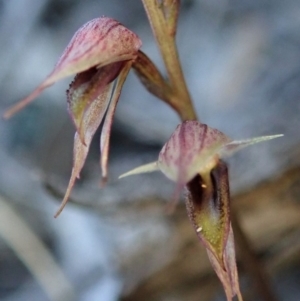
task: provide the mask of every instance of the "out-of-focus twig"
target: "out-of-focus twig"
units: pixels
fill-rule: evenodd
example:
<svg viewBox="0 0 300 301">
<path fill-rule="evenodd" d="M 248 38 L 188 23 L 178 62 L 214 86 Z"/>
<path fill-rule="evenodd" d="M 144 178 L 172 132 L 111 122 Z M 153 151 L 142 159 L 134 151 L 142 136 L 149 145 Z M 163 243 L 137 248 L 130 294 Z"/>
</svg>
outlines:
<svg viewBox="0 0 300 301">
<path fill-rule="evenodd" d="M 294 262 L 299 262 L 300 247 L 300 243 L 299 239 L 300 235 L 300 229 L 296 230 L 290 234 L 285 236 L 282 240 L 283 241 L 275 250 L 275 255 L 271 258 L 266 267 L 269 274 L 278 272 L 282 269 L 288 266 L 292 266 Z"/>
<path fill-rule="evenodd" d="M 235 237 L 238 250 L 240 251 L 241 261 L 246 271 L 251 278 L 253 284 L 256 289 L 258 294 L 266 301 L 279 301 L 275 296 L 269 283 L 269 278 L 263 266 L 256 255 L 252 248 L 252 245 L 248 239 L 246 234 L 241 227 L 236 212 L 232 209 L 231 215 L 231 219 Z"/>
<path fill-rule="evenodd" d="M 3 197 L 0 196 L 0 235 L 6 243 L 29 270 L 36 280 L 41 286 L 51 301 L 60 301 L 75 300 L 75 296 L 74 289 L 53 257 L 47 248 L 28 225 L 22 218 Z"/>
</svg>

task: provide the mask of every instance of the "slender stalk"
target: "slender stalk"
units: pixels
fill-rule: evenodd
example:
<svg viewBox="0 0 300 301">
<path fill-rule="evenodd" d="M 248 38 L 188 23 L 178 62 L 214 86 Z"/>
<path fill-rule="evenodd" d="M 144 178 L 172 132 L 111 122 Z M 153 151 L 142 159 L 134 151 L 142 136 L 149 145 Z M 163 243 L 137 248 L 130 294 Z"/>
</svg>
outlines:
<svg viewBox="0 0 300 301">
<path fill-rule="evenodd" d="M 172 101 L 174 107 L 178 108 L 178 112 L 182 121 L 187 120 L 196 120 L 197 118 L 187 87 L 180 63 L 175 38 L 175 34 L 176 30 L 170 30 L 162 9 L 163 7 L 155 0 L 142 0 L 151 26 L 163 59 L 167 71 L 169 82 L 173 92 Z"/>
</svg>

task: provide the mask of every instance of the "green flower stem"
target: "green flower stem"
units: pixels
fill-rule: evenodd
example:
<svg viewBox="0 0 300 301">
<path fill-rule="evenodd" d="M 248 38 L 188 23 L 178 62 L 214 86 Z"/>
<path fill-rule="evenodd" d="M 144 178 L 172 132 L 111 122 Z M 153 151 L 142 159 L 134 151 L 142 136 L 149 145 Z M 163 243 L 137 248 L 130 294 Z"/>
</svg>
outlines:
<svg viewBox="0 0 300 301">
<path fill-rule="evenodd" d="M 163 5 L 159 4 L 157 0 L 142 0 L 154 35 L 163 58 L 167 72 L 169 81 L 172 91 L 171 105 L 176 108 L 182 121 L 189 120 L 197 120 L 197 116 L 190 97 L 186 84 L 179 59 L 175 38 L 174 30 L 170 31 L 170 27 L 165 18 L 163 10 Z M 175 28 L 176 24 L 173 25 Z"/>
</svg>

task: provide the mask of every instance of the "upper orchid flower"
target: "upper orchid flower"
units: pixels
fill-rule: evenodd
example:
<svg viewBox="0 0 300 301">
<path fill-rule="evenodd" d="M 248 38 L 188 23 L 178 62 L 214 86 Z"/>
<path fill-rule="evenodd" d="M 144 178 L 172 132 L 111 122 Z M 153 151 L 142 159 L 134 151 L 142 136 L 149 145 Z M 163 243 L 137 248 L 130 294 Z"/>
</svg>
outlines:
<svg viewBox="0 0 300 301">
<path fill-rule="evenodd" d="M 186 205 L 189 217 L 199 238 L 206 248 L 211 263 L 222 283 L 223 284 L 228 301 L 237 294 L 239 301 L 242 301 L 242 297 L 240 292 L 235 257 L 233 232 L 231 227 L 230 218 L 230 202 L 227 166 L 221 159 L 246 146 L 282 136 L 282 135 L 265 136 L 256 138 L 237 141 L 231 139 L 221 132 L 197 121 L 185 121 L 177 127 L 175 131 L 159 153 L 158 161 L 139 167 L 120 176 L 123 177 L 135 174 L 160 170 L 169 178 L 177 183 L 177 191 L 185 186 L 187 187 L 186 201 Z"/>
<path fill-rule="evenodd" d="M 103 179 L 107 178 L 107 168 L 109 145 L 109 139 L 113 117 L 123 84 L 130 69 L 137 57 L 142 43 L 136 34 L 126 28 L 118 22 L 112 19 L 105 17 L 94 19 L 82 26 L 75 34 L 56 65 L 52 72 L 30 95 L 6 112 L 4 117 L 8 118 L 31 102 L 46 88 L 50 86 L 59 80 L 71 75 L 76 74 L 75 78 L 67 92 L 68 109 L 76 128 L 76 132 L 74 140 L 74 160 L 71 178 L 62 204 L 55 216 L 59 215 L 66 203 L 76 179 L 79 175 L 86 159 L 92 138 L 104 117 L 105 116 L 101 137 L 101 166 Z"/>
</svg>

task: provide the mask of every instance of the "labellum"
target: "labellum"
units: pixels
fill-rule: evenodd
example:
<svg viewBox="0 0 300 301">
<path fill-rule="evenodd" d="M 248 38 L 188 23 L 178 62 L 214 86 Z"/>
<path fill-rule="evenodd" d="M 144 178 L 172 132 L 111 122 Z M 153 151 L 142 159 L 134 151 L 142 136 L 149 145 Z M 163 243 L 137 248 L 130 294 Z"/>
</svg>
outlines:
<svg viewBox="0 0 300 301">
<path fill-rule="evenodd" d="M 242 299 L 239 287 L 238 275 L 235 258 L 234 240 L 230 220 L 230 201 L 228 177 L 226 164 L 220 160 L 215 168 L 208 174 L 205 177 L 198 175 L 191 181 L 187 185 L 186 204 L 188 215 L 197 235 L 207 250 L 208 256 L 215 271 L 223 285 L 226 294 L 227 300 L 231 300 L 237 294 L 239 301 L 243 300 Z"/>
</svg>

